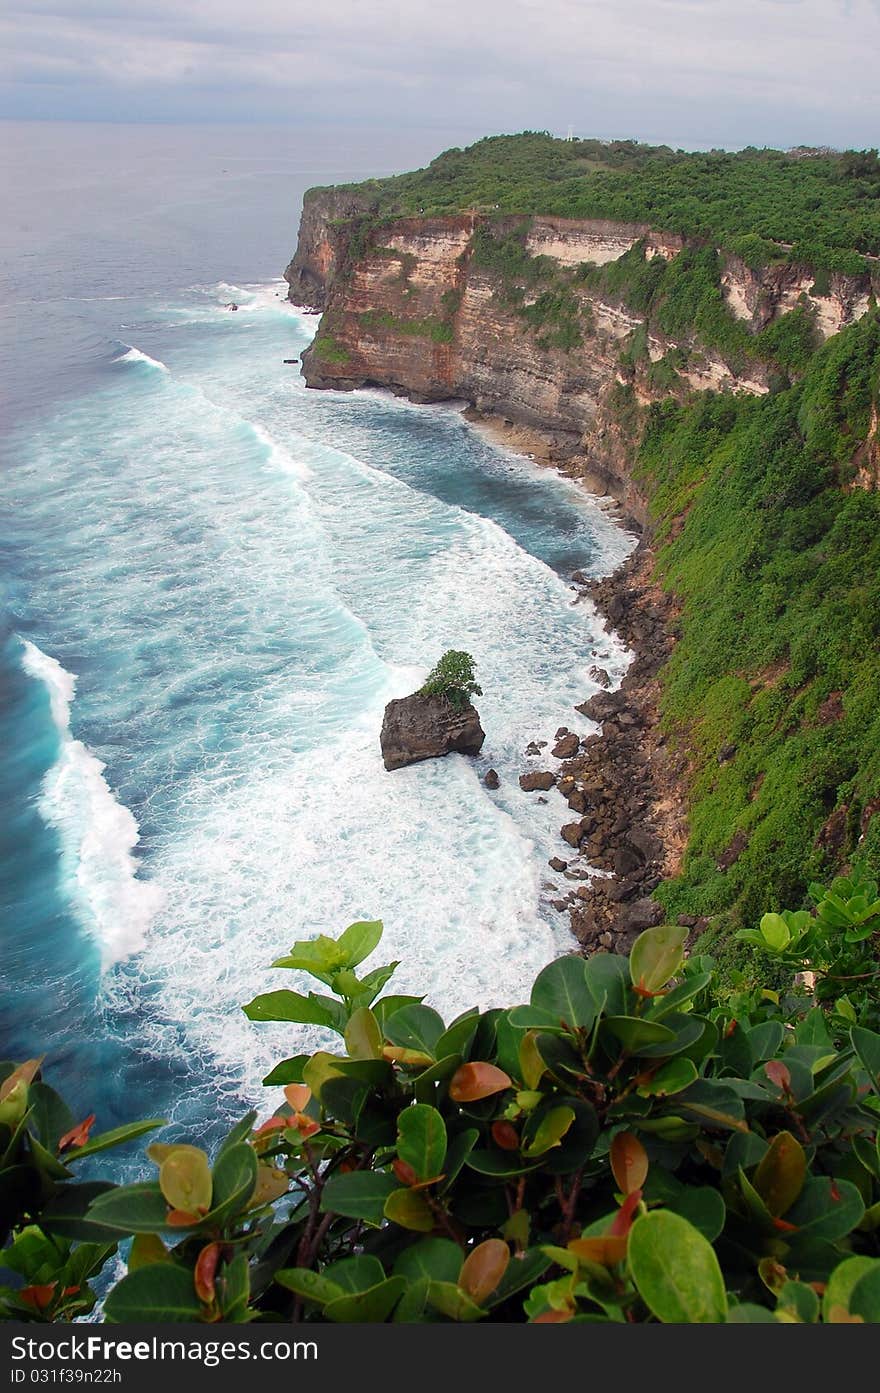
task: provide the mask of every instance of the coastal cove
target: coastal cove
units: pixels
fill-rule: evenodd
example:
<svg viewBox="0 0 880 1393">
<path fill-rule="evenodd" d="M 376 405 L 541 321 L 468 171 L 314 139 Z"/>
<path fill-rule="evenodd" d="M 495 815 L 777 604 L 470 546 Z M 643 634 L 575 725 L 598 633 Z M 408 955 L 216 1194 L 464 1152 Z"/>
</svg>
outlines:
<svg viewBox="0 0 880 1393">
<path fill-rule="evenodd" d="M 214 247 L 211 280 L 155 251 L 149 276 L 136 276 L 132 235 L 106 208 L 103 236 L 109 271 L 103 283 L 90 259 L 47 262 L 40 288 L 28 286 L 22 259 L 13 310 L 32 388 L 18 397 L 4 449 L 4 764 L 3 1057 L 43 1054 L 73 1105 L 110 1126 L 146 1109 L 205 1142 L 262 1093 L 261 1080 L 277 1057 L 317 1043 L 317 1032 L 252 1027 L 239 1007 L 274 982 L 268 966 L 297 937 L 336 932 L 355 917 L 383 917 L 388 956 L 402 959 L 396 990 L 419 989 L 448 1016 L 475 1001 L 497 1005 L 523 994 L 539 968 L 573 944 L 548 860 L 557 853 L 565 805 L 556 792 L 524 794 L 518 776 L 549 762 L 524 750 L 565 726 L 586 734 L 595 727 L 572 708 L 603 689 L 588 673 L 597 665 L 617 687 L 631 655 L 569 581 L 573 571 L 608 576 L 636 541 L 579 485 L 479 436 L 454 408 L 413 406 L 383 392 L 311 393 L 289 364 L 307 348 L 318 321 L 291 308 L 262 251 L 249 278 L 244 250 Z M 382 770 L 377 737 L 384 702 L 415 687 L 444 648 L 456 645 L 476 656 L 487 745 L 474 764 L 459 757 L 389 774 Z M 49 323 L 60 367 L 39 395 L 32 366 L 44 351 Z M 297 218 L 294 204 L 280 236 L 288 244 Z M 501 779 L 494 793 L 481 780 L 491 766 Z"/>
</svg>

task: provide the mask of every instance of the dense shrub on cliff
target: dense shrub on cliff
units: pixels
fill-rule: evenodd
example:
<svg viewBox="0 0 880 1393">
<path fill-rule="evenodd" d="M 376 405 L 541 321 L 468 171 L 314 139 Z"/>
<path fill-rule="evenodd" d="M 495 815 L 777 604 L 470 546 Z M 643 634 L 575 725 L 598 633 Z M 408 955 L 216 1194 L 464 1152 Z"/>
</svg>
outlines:
<svg viewBox="0 0 880 1393">
<path fill-rule="evenodd" d="M 171 1142 L 149 1146 L 154 1178 L 126 1186 L 76 1181 L 71 1164 L 120 1136 L 88 1139 L 91 1118 L 74 1127 L 59 1097 L 38 1079 L 39 1063 L 0 1067 L 5 1286 L 0 1291 L 4 1317 L 47 1322 L 91 1309 L 90 1280 L 132 1234 L 125 1274 L 105 1297 L 106 1320 L 408 1322 L 880 1323 L 880 1036 L 858 1020 L 879 1001 L 876 984 L 842 1012 L 829 997 L 819 1006 L 791 978 L 819 943 L 832 964 L 853 935 L 876 942 L 880 908 L 867 887 L 847 885 L 823 895 L 817 928 L 793 916 L 765 915 L 759 936 L 773 952 L 791 952 L 785 989 L 723 999 L 710 958 L 683 959 L 685 932 L 666 925 L 643 933 L 628 960 L 609 954 L 561 957 L 538 974 L 528 1003 L 506 1010 L 469 1010 L 448 1025 L 418 997 L 383 995 L 395 963 L 358 973 L 381 939 L 381 923 L 354 923 L 340 937 L 299 941 L 274 966 L 309 974 L 324 991 L 270 991 L 245 1008 L 250 1019 L 308 1023 L 336 1036 L 333 1047 L 282 1061 L 264 1082 L 284 1088 L 284 1100 L 259 1127 L 252 1111 L 233 1128 L 211 1161 L 200 1147 Z"/>
<path fill-rule="evenodd" d="M 638 469 L 651 494 L 660 543 L 659 574 L 683 601 L 680 638 L 664 675 L 664 720 L 690 754 L 691 836 L 682 875 L 659 890 L 669 914 L 714 915 L 714 925 L 750 922 L 770 894 L 799 904 L 809 882 L 848 860 L 863 866 L 880 848 L 880 610 L 880 492 L 852 484 L 861 459 L 877 458 L 876 413 L 880 372 L 880 316 L 875 312 L 829 341 L 813 358 L 800 384 L 766 398 L 703 394 L 684 405 L 669 401 L 650 409 Z"/>
<path fill-rule="evenodd" d="M 546 133 L 527 132 L 520 135 L 489 137 L 464 150 L 448 150 L 422 170 L 360 186 L 384 215 L 452 212 L 467 209 L 493 212 L 554 214 L 574 218 L 602 218 L 647 223 L 658 229 L 707 239 L 741 254 L 753 265 L 786 258 L 854 275 L 865 269 L 864 254 L 880 255 L 880 177 L 870 152 L 787 153 L 752 148 L 736 153 L 718 151 L 691 153 L 624 142 L 555 139 Z"/>
</svg>

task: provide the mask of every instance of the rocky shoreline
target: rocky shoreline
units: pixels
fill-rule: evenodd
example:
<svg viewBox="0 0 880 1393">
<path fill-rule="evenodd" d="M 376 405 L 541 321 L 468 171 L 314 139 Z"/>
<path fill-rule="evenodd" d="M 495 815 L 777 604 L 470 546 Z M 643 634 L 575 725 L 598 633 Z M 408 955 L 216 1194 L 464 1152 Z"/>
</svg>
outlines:
<svg viewBox="0 0 880 1393">
<path fill-rule="evenodd" d="M 627 560 L 607 579 L 589 580 L 575 572 L 582 602 L 595 604 L 609 629 L 615 630 L 635 655 L 618 690 L 599 692 L 575 709 L 601 727 L 599 732 L 583 737 L 563 728 L 550 753 L 562 761 L 557 773 L 530 772 L 519 781 L 526 792 L 556 786 L 574 816 L 561 827 L 562 848 L 549 864 L 559 883 L 551 902 L 560 913 L 569 913 L 572 932 L 586 953 L 604 949 L 627 953 L 638 933 L 663 919 L 662 908 L 651 896 L 662 880 L 677 873 L 687 838 L 682 791 L 685 761 L 670 748 L 659 724 L 660 670 L 674 647 L 678 613 L 673 599 L 653 580 L 653 553 L 645 538 Z"/>
</svg>

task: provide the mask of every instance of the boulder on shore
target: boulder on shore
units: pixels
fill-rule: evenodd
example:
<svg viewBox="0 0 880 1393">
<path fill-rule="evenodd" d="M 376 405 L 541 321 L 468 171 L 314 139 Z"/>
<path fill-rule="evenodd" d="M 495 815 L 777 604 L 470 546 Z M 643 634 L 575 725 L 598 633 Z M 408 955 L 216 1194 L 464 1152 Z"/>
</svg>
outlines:
<svg viewBox="0 0 880 1393">
<path fill-rule="evenodd" d="M 525 773 L 519 776 L 519 785 L 524 792 L 547 791 L 556 784 L 556 775 L 548 771 L 537 771 Z"/>
<path fill-rule="evenodd" d="M 445 697 L 416 694 L 393 700 L 386 705 L 380 737 L 380 742 L 385 768 L 391 770 L 403 767 L 412 763 L 453 753 L 477 755 L 485 740 L 478 713 L 470 703 L 460 709 L 453 707 Z"/>
</svg>

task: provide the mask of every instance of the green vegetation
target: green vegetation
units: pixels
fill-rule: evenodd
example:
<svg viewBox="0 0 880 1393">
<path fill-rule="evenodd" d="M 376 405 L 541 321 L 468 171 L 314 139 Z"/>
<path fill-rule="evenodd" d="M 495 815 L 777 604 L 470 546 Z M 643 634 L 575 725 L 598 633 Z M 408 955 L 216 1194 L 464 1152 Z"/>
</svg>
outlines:
<svg viewBox="0 0 880 1393">
<path fill-rule="evenodd" d="M 448 650 L 443 654 L 420 690 L 418 695 L 443 697 L 456 709 L 464 709 L 470 702 L 472 697 L 482 695 L 482 690 L 475 680 L 474 661 L 471 655 L 464 651 Z"/>
<path fill-rule="evenodd" d="M 407 319 L 385 312 L 371 310 L 361 313 L 358 317 L 361 324 L 366 328 L 384 328 L 397 333 L 418 337 L 428 338 L 435 343 L 447 343 L 452 342 L 454 335 L 452 324 L 447 321 L 432 317 Z"/>
<path fill-rule="evenodd" d="M 739 254 L 753 266 L 786 259 L 856 275 L 865 268 L 864 254 L 880 256 L 880 165 L 874 151 L 858 152 L 748 150 L 689 153 L 627 141 L 559 140 L 539 131 L 487 138 L 468 148 L 448 150 L 422 170 L 357 186 L 381 217 L 446 214 L 470 209 L 487 213 L 541 213 L 576 218 L 605 218 L 647 224 L 656 229 L 704 239 Z"/>
<path fill-rule="evenodd" d="M 263 1082 L 284 1089 L 284 1101 L 260 1126 L 253 1111 L 236 1124 L 214 1155 L 180 1142 L 151 1144 L 152 1178 L 124 1186 L 76 1180 L 79 1159 L 152 1128 L 151 1121 L 88 1141 L 92 1118 L 78 1124 L 39 1075 L 39 1061 L 0 1066 L 4 1272 L 0 1311 L 8 1319 L 49 1323 L 92 1309 L 91 1280 L 127 1240 L 126 1271 L 105 1296 L 105 1322 L 292 1322 L 880 1323 L 880 1035 L 868 1026 L 880 1000 L 876 974 L 842 1005 L 828 990 L 812 998 L 793 978 L 794 967 L 837 971 L 853 943 L 877 942 L 880 911 L 875 885 L 842 883 L 817 892 L 818 916 L 766 914 L 756 935 L 780 961 L 781 990 L 723 995 L 710 957 L 683 958 L 685 931 L 666 925 L 644 932 L 627 958 L 562 956 L 538 974 L 527 1005 L 466 1011 L 449 1025 L 417 996 L 383 995 L 397 963 L 358 973 L 383 936 L 379 922 L 354 923 L 339 936 L 299 941 L 272 966 L 311 976 L 318 991 L 269 991 L 244 1008 L 250 1020 L 316 1024 L 335 1037 L 333 1047 L 283 1060 Z"/>
<path fill-rule="evenodd" d="M 312 345 L 312 350 L 316 356 L 325 362 L 339 365 L 348 361 L 348 354 L 344 347 L 330 334 L 325 332 L 319 332 Z"/>
<path fill-rule="evenodd" d="M 703 393 L 683 403 L 667 400 L 649 410 L 637 470 L 649 493 L 659 540 L 658 573 L 683 603 L 679 641 L 664 672 L 663 719 L 688 760 L 691 792 L 690 837 L 682 874 L 656 892 L 670 915 L 712 916 L 711 948 L 736 962 L 736 949 L 718 933 L 751 922 L 770 897 L 803 904 L 808 883 L 848 863 L 861 868 L 880 852 L 880 707 L 880 493 L 851 487 L 854 455 L 865 443 L 880 381 L 880 318 L 876 311 L 833 338 L 812 357 L 799 384 L 763 398 Z"/>
<path fill-rule="evenodd" d="M 684 342 L 694 339 L 706 347 L 717 350 L 734 370 L 743 371 L 752 362 L 770 361 L 787 373 L 802 372 L 818 344 L 812 313 L 807 306 L 798 306 L 756 334 L 734 316 L 723 296 L 721 259 L 713 246 L 687 246 L 669 263 L 662 256 L 646 257 L 644 240 L 639 242 L 615 261 L 602 267 L 582 266 L 577 276 L 578 281 L 608 298 L 622 300 L 632 310 L 645 317 L 647 329 Z M 640 330 L 643 354 L 647 351 L 645 329 Z"/>
</svg>

